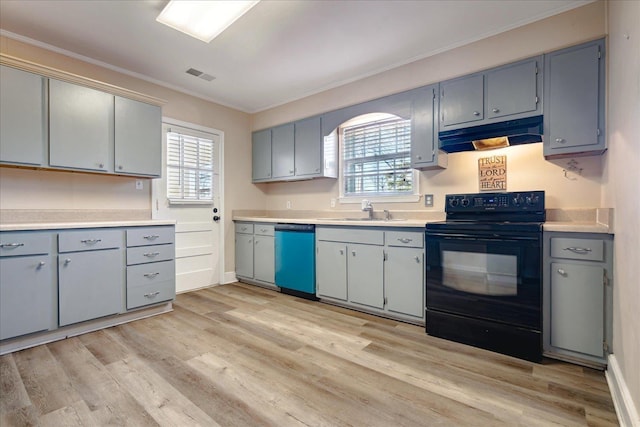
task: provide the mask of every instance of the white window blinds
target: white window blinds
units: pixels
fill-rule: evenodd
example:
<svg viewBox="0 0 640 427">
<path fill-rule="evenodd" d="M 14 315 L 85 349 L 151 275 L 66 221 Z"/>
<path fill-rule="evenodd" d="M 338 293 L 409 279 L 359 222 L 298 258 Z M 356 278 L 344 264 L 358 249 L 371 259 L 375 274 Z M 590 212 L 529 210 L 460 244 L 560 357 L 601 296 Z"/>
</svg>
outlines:
<svg viewBox="0 0 640 427">
<path fill-rule="evenodd" d="M 411 167 L 411 121 L 395 117 L 391 119 L 381 120 L 342 128 L 343 174 L 344 196 L 395 195 L 413 194 L 413 173 Z"/>
<path fill-rule="evenodd" d="M 213 201 L 213 190 L 214 140 L 185 134 L 169 130 L 167 134 L 167 195 L 170 202 L 175 203 L 204 203 Z"/>
</svg>

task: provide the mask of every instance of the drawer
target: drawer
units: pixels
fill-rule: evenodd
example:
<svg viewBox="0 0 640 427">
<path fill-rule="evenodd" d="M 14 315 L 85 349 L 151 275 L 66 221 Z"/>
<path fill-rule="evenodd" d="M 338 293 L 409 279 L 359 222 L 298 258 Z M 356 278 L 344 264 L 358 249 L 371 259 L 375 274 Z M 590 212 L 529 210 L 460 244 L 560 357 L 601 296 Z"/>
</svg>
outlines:
<svg viewBox="0 0 640 427">
<path fill-rule="evenodd" d="M 58 236 L 58 248 L 59 252 L 70 252 L 94 250 L 118 248 L 123 247 L 123 231 L 120 229 L 83 229 L 79 230 L 60 232 Z"/>
<path fill-rule="evenodd" d="M 127 289 L 140 286 L 144 286 L 165 281 L 171 281 L 175 283 L 175 261 L 162 261 L 164 262 L 151 263 L 136 265 L 127 267 Z"/>
<path fill-rule="evenodd" d="M 141 286 L 127 288 L 127 310 L 165 301 L 173 300 L 175 297 L 175 283 L 172 279 L 158 282 L 146 284 Z"/>
<path fill-rule="evenodd" d="M 166 245 L 158 245 L 127 248 L 127 265 L 131 265 L 170 260 L 175 258 L 175 244 L 168 244 Z"/>
<path fill-rule="evenodd" d="M 127 247 L 144 246 L 149 245 L 166 244 L 175 243 L 175 228 L 172 226 L 159 226 L 157 227 L 142 227 L 130 228 L 126 230 L 127 242 Z"/>
<path fill-rule="evenodd" d="M 422 248 L 424 245 L 424 232 L 395 231 L 385 231 L 385 238 L 387 246 L 411 247 L 416 248 Z"/>
<path fill-rule="evenodd" d="M 251 223 L 235 223 L 235 232 L 238 233 L 253 234 L 254 230 L 254 225 Z"/>
<path fill-rule="evenodd" d="M 27 255 L 37 255 L 48 254 L 51 250 L 51 233 L 12 232 L 4 232 L 0 234 L 0 257 Z"/>
<path fill-rule="evenodd" d="M 316 235 L 318 240 L 333 241 L 351 243 L 358 243 L 376 245 L 384 245 L 384 231 L 380 230 L 363 229 L 359 229 L 343 227 L 316 227 Z"/>
<path fill-rule="evenodd" d="M 579 260 L 600 261 L 604 261 L 604 241 L 600 239 L 568 238 L 551 238 L 551 257 L 556 258 L 575 259 Z"/>
<path fill-rule="evenodd" d="M 274 236 L 274 224 L 264 224 L 258 223 L 253 225 L 254 233 L 255 235 Z"/>
</svg>

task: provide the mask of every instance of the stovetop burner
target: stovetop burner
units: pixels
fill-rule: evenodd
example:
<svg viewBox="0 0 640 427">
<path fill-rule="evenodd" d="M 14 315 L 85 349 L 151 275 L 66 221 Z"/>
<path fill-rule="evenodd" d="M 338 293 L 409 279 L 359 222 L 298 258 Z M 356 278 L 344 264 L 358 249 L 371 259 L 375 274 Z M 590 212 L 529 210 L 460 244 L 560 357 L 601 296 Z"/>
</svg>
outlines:
<svg viewBox="0 0 640 427">
<path fill-rule="evenodd" d="M 541 223 L 545 221 L 545 191 L 528 191 L 525 192 L 483 193 L 469 194 L 457 194 L 447 195 L 445 199 L 445 209 L 447 222 L 454 221 L 464 221 L 481 223 L 485 222 L 490 223 Z"/>
</svg>

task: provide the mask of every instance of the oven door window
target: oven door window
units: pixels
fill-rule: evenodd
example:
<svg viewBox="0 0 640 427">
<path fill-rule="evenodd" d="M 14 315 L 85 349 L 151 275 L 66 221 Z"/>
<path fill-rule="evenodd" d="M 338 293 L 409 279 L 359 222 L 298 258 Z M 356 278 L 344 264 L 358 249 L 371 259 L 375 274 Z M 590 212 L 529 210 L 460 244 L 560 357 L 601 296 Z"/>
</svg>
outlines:
<svg viewBox="0 0 640 427">
<path fill-rule="evenodd" d="M 502 296 L 516 296 L 518 292 L 518 256 L 512 255 L 471 252 L 452 250 L 442 250 L 442 285 L 451 288 L 464 292 L 481 295 Z"/>
</svg>

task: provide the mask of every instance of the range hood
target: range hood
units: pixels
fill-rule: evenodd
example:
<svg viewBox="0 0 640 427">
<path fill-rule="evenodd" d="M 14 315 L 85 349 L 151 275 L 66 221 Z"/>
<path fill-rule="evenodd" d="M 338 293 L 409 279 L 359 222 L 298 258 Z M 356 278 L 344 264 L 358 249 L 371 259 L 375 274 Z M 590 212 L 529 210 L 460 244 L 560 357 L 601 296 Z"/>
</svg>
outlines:
<svg viewBox="0 0 640 427">
<path fill-rule="evenodd" d="M 473 151 L 479 149 L 501 148 L 502 147 L 530 143 L 541 142 L 543 131 L 543 115 L 526 118 L 506 121 L 471 127 L 439 132 L 440 148 L 444 151 L 450 153 L 465 151 Z M 488 140 L 483 143 L 480 140 Z"/>
</svg>

